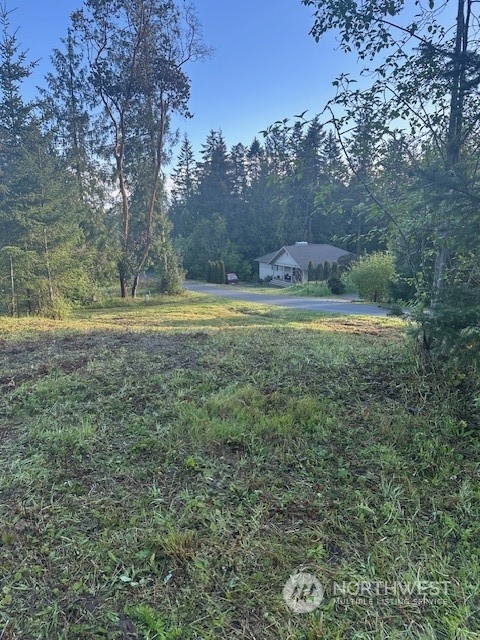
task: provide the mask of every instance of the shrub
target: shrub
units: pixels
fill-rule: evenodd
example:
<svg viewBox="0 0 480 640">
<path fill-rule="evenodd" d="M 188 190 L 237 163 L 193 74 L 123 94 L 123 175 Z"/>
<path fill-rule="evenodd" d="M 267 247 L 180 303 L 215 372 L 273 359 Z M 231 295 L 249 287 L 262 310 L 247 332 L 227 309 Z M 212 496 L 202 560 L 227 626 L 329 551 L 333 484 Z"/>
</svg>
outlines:
<svg viewBox="0 0 480 640">
<path fill-rule="evenodd" d="M 396 280 L 396 276 L 393 256 L 386 252 L 377 252 L 372 254 L 361 257 L 352 267 L 350 271 L 349 278 L 357 289 L 360 296 L 376 302 L 387 299 L 388 295 L 389 284 Z"/>
<path fill-rule="evenodd" d="M 327 261 L 325 261 L 323 267 L 323 278 L 324 280 L 328 280 L 330 276 L 331 272 L 331 270 L 330 263 Z"/>
<path fill-rule="evenodd" d="M 478 428 L 480 413 L 480 380 L 478 374 L 480 363 L 480 289 L 468 287 L 467 285 L 445 286 L 430 308 L 414 308 L 413 317 L 419 323 L 417 327 L 412 327 L 412 331 L 417 337 L 425 363 L 432 363 L 435 375 L 446 384 L 450 390 L 456 389 L 459 413 L 468 420 L 469 430 Z"/>
<path fill-rule="evenodd" d="M 308 283 L 296 284 L 291 286 L 288 291 L 289 295 L 299 296 L 316 297 L 322 297 L 327 296 L 330 292 L 328 288 L 326 283 L 316 283 Z"/>
<path fill-rule="evenodd" d="M 343 294 L 345 291 L 345 286 L 340 277 L 336 275 L 332 275 L 328 280 L 328 286 L 331 293 L 337 295 Z"/>
<path fill-rule="evenodd" d="M 57 295 L 52 302 L 50 302 L 40 309 L 40 316 L 57 320 L 61 320 L 66 319 L 70 317 L 72 313 L 72 305 L 66 300 L 62 297 Z"/>
<path fill-rule="evenodd" d="M 160 273 L 158 291 L 163 294 L 168 294 L 173 295 L 181 293 L 184 289 L 184 284 L 185 272 L 182 267 L 180 257 L 172 251 L 168 251 L 165 257 L 163 267 Z"/>
<path fill-rule="evenodd" d="M 213 262 L 209 260 L 207 263 L 207 272 L 206 276 L 207 282 L 211 283 L 212 282 L 213 272 Z"/>
<path fill-rule="evenodd" d="M 225 284 L 226 282 L 226 273 L 225 264 L 223 260 L 219 260 L 218 262 L 217 260 L 218 268 L 217 266 L 218 272 L 217 270 L 218 278 L 217 283 L 221 284 Z"/>
<path fill-rule="evenodd" d="M 217 260 L 215 261 L 208 261 L 207 266 L 207 282 L 221 284 L 226 284 L 226 274 L 225 265 L 223 260 Z"/>
<path fill-rule="evenodd" d="M 406 301 L 410 301 L 414 300 L 416 292 L 416 287 L 413 279 L 404 277 L 398 277 L 397 281 L 392 281 L 388 283 L 388 295 L 390 300 L 395 301 L 401 300 Z"/>
<path fill-rule="evenodd" d="M 401 305 L 397 304 L 394 304 L 388 309 L 387 314 L 388 316 L 401 317 L 404 315 L 404 311 Z"/>
</svg>

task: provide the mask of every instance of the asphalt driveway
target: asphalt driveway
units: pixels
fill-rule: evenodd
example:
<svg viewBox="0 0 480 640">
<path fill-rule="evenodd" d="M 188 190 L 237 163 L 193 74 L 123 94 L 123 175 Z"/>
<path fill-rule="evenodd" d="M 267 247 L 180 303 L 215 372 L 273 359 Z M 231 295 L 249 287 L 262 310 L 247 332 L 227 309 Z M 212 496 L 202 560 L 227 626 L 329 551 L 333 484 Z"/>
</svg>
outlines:
<svg viewBox="0 0 480 640">
<path fill-rule="evenodd" d="M 273 293 L 267 294 L 260 292 L 241 289 L 234 285 L 220 285 L 187 280 L 184 287 L 189 291 L 225 297 L 232 299 L 264 304 L 268 304 L 303 310 L 355 315 L 386 316 L 386 311 L 373 304 L 366 304 L 355 301 L 352 297 L 346 296 L 335 299 L 289 296 L 283 291 L 279 290 L 278 295 Z"/>
</svg>

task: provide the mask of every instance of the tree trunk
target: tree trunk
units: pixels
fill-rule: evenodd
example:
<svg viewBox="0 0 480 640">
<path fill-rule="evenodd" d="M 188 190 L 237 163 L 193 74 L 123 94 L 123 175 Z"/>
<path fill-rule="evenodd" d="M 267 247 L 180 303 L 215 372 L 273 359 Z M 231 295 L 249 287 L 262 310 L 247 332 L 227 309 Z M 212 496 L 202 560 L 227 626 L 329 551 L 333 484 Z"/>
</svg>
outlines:
<svg viewBox="0 0 480 640">
<path fill-rule="evenodd" d="M 11 256 L 10 257 L 10 269 L 11 291 L 11 316 L 14 317 L 16 313 L 15 289 L 14 271 L 13 266 L 13 260 Z"/>
<path fill-rule="evenodd" d="M 143 253 L 135 269 L 135 280 L 138 285 L 139 274 L 144 267 L 150 253 L 153 244 L 154 236 L 154 230 L 155 210 L 159 189 L 162 182 L 161 177 L 165 132 L 167 122 L 168 104 L 161 99 L 160 125 L 155 142 L 155 147 L 153 153 L 153 166 L 152 181 L 150 189 L 150 195 L 146 218 L 146 236 Z M 134 286 L 136 290 L 136 284 Z"/>
<path fill-rule="evenodd" d="M 125 182 L 123 163 L 123 158 L 124 148 L 122 143 L 120 147 L 121 151 L 116 150 L 116 161 L 118 182 L 122 200 L 122 222 L 121 245 L 121 252 L 122 256 L 119 268 L 121 295 L 122 298 L 126 298 L 128 286 L 127 277 L 128 248 L 129 242 L 129 219 L 130 217 L 128 195 Z"/>
<path fill-rule="evenodd" d="M 139 275 L 137 272 L 134 277 L 132 286 L 131 297 L 134 298 L 136 297 L 137 290 L 139 283 Z"/>
<path fill-rule="evenodd" d="M 440 241 L 441 244 L 436 257 L 434 271 L 432 289 L 432 307 L 434 307 L 437 301 L 444 284 L 444 276 L 447 259 L 447 246 L 448 230 L 444 230 L 441 234 Z"/>
<path fill-rule="evenodd" d="M 446 145 L 446 172 L 453 173 L 460 159 L 463 131 L 463 121 L 465 104 L 466 82 L 466 58 L 468 43 L 472 0 L 457 0 L 457 6 L 456 29 L 453 56 L 454 63 L 452 72 L 449 122 Z M 452 222 L 452 210 L 455 205 L 453 198 L 449 197 L 446 204 L 447 215 L 451 220 L 446 219 L 441 226 L 440 245 L 436 258 L 432 286 L 432 308 L 434 307 L 444 286 L 445 273 L 449 252 L 447 239 L 453 235 Z"/>
<path fill-rule="evenodd" d="M 121 298 L 125 299 L 126 297 L 127 299 L 128 285 L 125 279 L 121 277 L 120 278 L 120 282 Z"/>
<path fill-rule="evenodd" d="M 128 294 L 128 287 L 127 274 L 126 270 L 125 265 L 121 260 L 118 264 L 118 271 L 120 287 L 121 294 L 121 298 L 126 298 Z"/>
<path fill-rule="evenodd" d="M 44 227 L 44 243 L 46 263 L 48 283 L 49 293 L 49 299 L 51 304 L 53 305 L 55 296 L 54 291 L 51 269 L 49 255 L 46 227 Z"/>
</svg>

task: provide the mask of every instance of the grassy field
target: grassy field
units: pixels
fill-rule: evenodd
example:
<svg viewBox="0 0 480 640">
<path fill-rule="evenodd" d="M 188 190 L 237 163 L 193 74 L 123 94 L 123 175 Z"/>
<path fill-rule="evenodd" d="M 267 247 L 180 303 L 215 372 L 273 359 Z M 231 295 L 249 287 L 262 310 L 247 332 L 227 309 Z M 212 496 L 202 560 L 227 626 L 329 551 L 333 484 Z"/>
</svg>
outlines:
<svg viewBox="0 0 480 640">
<path fill-rule="evenodd" d="M 422 366 L 404 335 L 404 321 L 390 318 L 337 317 L 212 299 L 195 295 L 80 312 L 70 321 L 0 319 L 0 460 L 0 636 L 1 640 L 182 639 L 330 640 L 359 639 L 479 639 L 479 442 L 475 416 L 457 391 L 448 390 Z M 288 577 L 300 571 L 315 575 L 326 591 L 322 602 L 312 613 L 296 613 L 287 607 L 281 594 Z"/>
</svg>

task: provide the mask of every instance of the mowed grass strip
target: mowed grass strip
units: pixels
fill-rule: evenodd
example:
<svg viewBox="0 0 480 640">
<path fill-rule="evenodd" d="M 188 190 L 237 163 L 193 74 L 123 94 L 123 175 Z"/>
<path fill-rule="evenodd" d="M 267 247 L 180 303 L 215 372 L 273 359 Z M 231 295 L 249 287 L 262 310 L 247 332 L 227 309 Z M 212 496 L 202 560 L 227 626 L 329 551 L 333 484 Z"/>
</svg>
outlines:
<svg viewBox="0 0 480 640">
<path fill-rule="evenodd" d="M 9 639 L 246 638 L 281 640 L 417 638 L 478 639 L 479 530 L 479 445 L 475 411 L 462 399 L 461 384 L 449 391 L 419 362 L 399 320 L 321 315 L 189 295 L 83 311 L 67 322 L 1 319 L 0 502 L 0 637 Z M 325 588 L 325 598 L 312 614 L 296 614 L 286 607 L 281 594 L 288 577 L 300 569 L 316 575 Z M 400 599 L 382 591 L 382 585 L 414 585 L 414 593 Z M 340 598 L 334 585 L 348 585 L 347 597 Z M 418 594 L 419 580 L 429 592 Z M 434 598 L 431 585 L 441 585 Z"/>
</svg>

